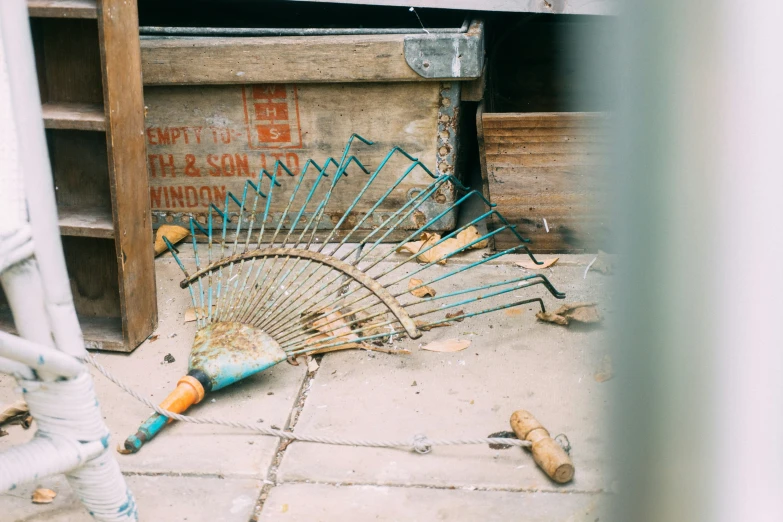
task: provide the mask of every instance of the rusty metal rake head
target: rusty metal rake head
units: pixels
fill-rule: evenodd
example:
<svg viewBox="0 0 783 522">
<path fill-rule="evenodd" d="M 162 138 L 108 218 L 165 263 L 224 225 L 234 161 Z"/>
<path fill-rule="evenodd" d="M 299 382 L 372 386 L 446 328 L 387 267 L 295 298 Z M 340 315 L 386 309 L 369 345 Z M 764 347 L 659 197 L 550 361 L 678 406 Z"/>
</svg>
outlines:
<svg viewBox="0 0 783 522">
<path fill-rule="evenodd" d="M 186 277 L 180 285 L 190 291 L 199 329 L 190 359 L 190 374 L 179 383 L 188 394 L 186 407 L 210 392 L 294 356 L 344 349 L 398 335 L 419 338 L 424 330 L 499 310 L 530 303 L 545 307 L 541 297 L 509 298 L 513 291 L 540 285 L 557 298 L 564 298 L 542 274 L 526 275 L 505 281 L 474 286 L 470 284 L 471 269 L 510 253 L 524 252 L 537 262 L 518 233 L 480 192 L 468 189 L 451 175 L 434 176 L 425 165 L 399 147 L 393 148 L 372 173 L 349 151 L 355 139 L 372 146 L 370 141 L 353 134 L 338 161 L 330 157 L 321 167 L 309 159 L 297 176 L 278 161 L 270 172 L 262 171 L 256 181 L 247 181 L 241 197 L 228 193 L 222 210 L 213 204 L 205 224 L 190 220 L 195 266 L 191 272 L 185 267 L 174 246 L 164 239 Z M 486 209 L 481 215 L 440 238 L 427 232 L 471 198 L 481 201 Z M 519 245 L 485 257 L 458 262 L 459 254 L 485 245 L 496 234 L 508 230 L 518 238 Z M 396 154 L 408 160 L 408 166 L 386 190 L 372 186 Z M 128 451 L 135 451 L 161 428 L 166 420 L 154 416 L 125 444 Z M 401 199 L 398 188 L 415 169 L 420 169 L 433 179 L 424 189 L 409 191 Z M 429 219 L 421 219 L 423 207 L 444 192 L 456 190 L 455 202 L 444 207 Z M 286 176 L 294 186 L 283 212 L 273 216 L 270 207 Z M 340 192 L 341 208 L 350 200 L 348 208 L 335 214 L 330 205 L 335 194 Z M 379 207 L 401 200 L 395 211 L 379 213 Z M 198 243 L 197 236 L 206 237 L 206 249 Z M 175 401 L 167 399 L 169 407 L 179 407 Z"/>
<path fill-rule="evenodd" d="M 339 161 L 329 158 L 321 168 L 310 159 L 296 176 L 278 160 L 271 173 L 262 170 L 256 182 L 248 180 L 241 198 L 228 193 L 223 210 L 213 205 L 205 227 L 192 218 L 190 223 L 195 253 L 195 273 L 188 272 L 169 243 L 169 247 L 187 278 L 180 284 L 190 291 L 200 327 L 222 322 L 235 322 L 259 328 L 275 339 L 287 354 L 294 355 L 400 334 L 418 339 L 422 329 L 531 302 L 544 306 L 540 298 L 516 300 L 503 299 L 509 292 L 540 284 L 557 298 L 564 298 L 542 274 L 529 275 L 498 283 L 465 287 L 419 299 L 415 295 L 453 277 L 469 282 L 469 270 L 510 253 L 525 252 L 536 262 L 525 241 L 481 193 L 467 188 L 451 175 L 434 176 L 420 161 L 396 146 L 371 174 L 350 151 L 354 138 L 371 145 L 370 141 L 353 134 L 347 144 Z M 420 238 L 428 229 L 472 197 L 484 203 L 486 211 L 473 220 L 440 238 L 431 236 L 416 253 L 400 255 L 397 250 Z M 433 178 L 431 183 L 382 220 L 374 219 L 374 213 L 406 178 L 417 167 Z M 486 245 L 489 238 L 508 229 L 520 240 L 518 246 L 445 270 L 444 262 L 468 250 Z M 444 210 L 410 231 L 414 213 L 448 183 L 454 186 L 460 196 Z M 403 155 L 411 164 L 379 198 L 365 204 L 366 195 L 392 156 Z M 281 216 L 271 225 L 270 209 L 282 172 L 294 179 L 295 187 Z M 344 195 L 353 188 L 357 194 L 338 220 L 326 211 L 334 194 L 339 191 Z M 306 179 L 310 188 L 300 209 L 291 208 Z M 361 182 L 346 179 L 350 164 L 369 177 Z M 502 225 L 482 235 L 475 232 L 494 219 Z M 196 238 L 199 233 L 207 238 L 206 264 Z M 394 234 L 399 237 L 402 230 L 403 239 L 390 246 L 384 242 Z M 464 313 L 447 319 L 443 314 L 457 309 Z M 325 231 L 321 228 L 326 214 L 332 216 Z M 321 185 L 326 185 L 320 198 L 313 197 Z M 364 203 L 365 211 L 358 215 L 353 211 Z M 236 212 L 235 224 L 229 224 L 232 209 Z M 343 229 L 350 217 L 353 227 Z M 219 218 L 218 232 L 213 218 Z M 415 259 L 428 261 L 417 265 Z M 318 232 L 326 237 L 319 241 Z"/>
</svg>

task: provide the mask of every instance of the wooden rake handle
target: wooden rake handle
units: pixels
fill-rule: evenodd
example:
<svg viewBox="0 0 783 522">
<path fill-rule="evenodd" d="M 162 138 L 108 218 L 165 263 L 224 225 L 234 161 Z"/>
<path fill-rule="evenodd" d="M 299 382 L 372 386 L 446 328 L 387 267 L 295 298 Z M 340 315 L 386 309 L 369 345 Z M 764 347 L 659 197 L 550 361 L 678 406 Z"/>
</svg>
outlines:
<svg viewBox="0 0 783 522">
<path fill-rule="evenodd" d="M 573 479 L 575 468 L 569 456 L 557 442 L 551 438 L 549 433 L 532 414 L 524 410 L 519 410 L 512 414 L 510 422 L 512 429 L 520 440 L 526 440 L 532 443 L 530 450 L 537 465 L 554 481 L 560 483 L 567 483 Z"/>
</svg>

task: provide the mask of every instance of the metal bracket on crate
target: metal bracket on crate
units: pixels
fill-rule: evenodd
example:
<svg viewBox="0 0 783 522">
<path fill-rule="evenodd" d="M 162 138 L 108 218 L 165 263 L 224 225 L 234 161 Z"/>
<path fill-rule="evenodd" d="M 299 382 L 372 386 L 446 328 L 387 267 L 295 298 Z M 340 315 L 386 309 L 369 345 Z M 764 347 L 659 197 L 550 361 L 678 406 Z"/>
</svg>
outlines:
<svg viewBox="0 0 783 522">
<path fill-rule="evenodd" d="M 409 35 L 404 38 L 404 54 L 407 64 L 422 77 L 430 79 L 447 79 L 451 78 L 468 79 L 480 78 L 484 62 L 484 21 L 478 20 L 471 23 L 466 33 L 434 33 Z"/>
</svg>

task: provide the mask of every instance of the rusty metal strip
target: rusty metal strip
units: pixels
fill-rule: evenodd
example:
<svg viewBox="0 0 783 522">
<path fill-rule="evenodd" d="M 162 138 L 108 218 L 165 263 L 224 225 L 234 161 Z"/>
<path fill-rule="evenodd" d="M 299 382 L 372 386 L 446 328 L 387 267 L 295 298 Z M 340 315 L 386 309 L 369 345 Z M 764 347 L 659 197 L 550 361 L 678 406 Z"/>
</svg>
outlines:
<svg viewBox="0 0 783 522">
<path fill-rule="evenodd" d="M 198 279 L 225 266 L 244 260 L 277 256 L 291 257 L 311 260 L 321 264 L 327 265 L 347 275 L 371 291 L 381 300 L 400 322 L 408 335 L 412 340 L 422 336 L 414 322 L 399 303 L 382 285 L 366 274 L 353 266 L 329 255 L 304 249 L 288 248 L 265 248 L 254 250 L 228 257 L 200 270 L 180 283 L 181 288 L 186 288 Z"/>
</svg>

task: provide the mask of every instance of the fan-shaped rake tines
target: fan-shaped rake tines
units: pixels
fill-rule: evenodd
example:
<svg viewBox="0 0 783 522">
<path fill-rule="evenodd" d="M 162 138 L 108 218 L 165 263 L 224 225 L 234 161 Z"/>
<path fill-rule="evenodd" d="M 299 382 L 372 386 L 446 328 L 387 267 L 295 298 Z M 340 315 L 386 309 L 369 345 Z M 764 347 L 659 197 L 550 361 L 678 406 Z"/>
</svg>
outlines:
<svg viewBox="0 0 783 522">
<path fill-rule="evenodd" d="M 222 210 L 213 205 L 205 227 L 191 219 L 196 270 L 191 276 L 177 258 L 187 277 L 182 286 L 190 289 L 200 328 L 214 323 L 233 322 L 263 330 L 280 344 L 285 353 L 298 354 L 399 334 L 418 339 L 420 330 L 534 301 L 544 304 L 540 299 L 507 299 L 509 292 L 540 284 L 558 299 L 564 297 L 540 274 L 468 288 L 454 288 L 447 292 L 416 299 L 452 278 L 467 282 L 471 269 L 510 253 L 525 252 L 537 263 L 521 236 L 480 192 L 467 189 L 453 175 L 434 176 L 422 163 L 398 147 L 391 149 L 372 174 L 349 152 L 354 138 L 371 145 L 370 141 L 354 134 L 349 140 L 339 161 L 329 157 L 322 167 L 309 159 L 297 176 L 278 161 L 271 172 L 261 171 L 257 182 L 247 181 L 241 199 L 229 192 Z M 415 213 L 441 189 L 451 189 L 450 184 L 461 195 L 451 204 L 389 248 L 385 244 L 391 236 L 409 230 Z M 425 232 L 472 197 L 481 200 L 487 211 L 442 238 Z M 448 262 L 465 251 L 485 246 L 491 237 L 508 229 L 519 239 L 519 245 L 463 266 Z M 409 197 L 398 209 L 381 217 L 375 213 L 417 167 L 428 174 L 433 182 Z M 394 155 L 401 155 L 411 163 L 381 195 L 368 201 L 371 187 Z M 341 192 L 343 202 L 351 188 L 357 190 L 352 202 L 320 242 L 317 238 L 334 193 Z M 282 172 L 293 179 L 294 188 L 276 225 L 272 224 L 270 210 Z M 350 164 L 369 176 L 362 183 L 344 181 Z M 207 263 L 202 267 L 196 233 L 207 236 Z M 400 257 L 397 251 L 423 236 L 423 240 L 417 252 Z M 494 217 L 503 225 L 482 235 L 476 232 Z M 464 314 L 449 318 L 434 317 L 441 311 L 462 309 Z M 341 228 L 351 215 L 355 224 L 347 232 Z M 238 214 L 236 224 L 228 224 L 233 206 Z M 216 235 L 213 214 L 223 222 Z M 366 209 L 359 219 L 353 213 L 355 208 Z M 296 197 L 304 198 L 294 209 Z M 233 240 L 227 240 L 227 232 L 233 232 Z"/>
<path fill-rule="evenodd" d="M 535 302 L 544 310 L 543 299 L 514 293 L 540 284 L 556 298 L 564 298 L 540 273 L 476 285 L 471 276 L 473 270 L 506 254 L 524 252 L 537 264 L 525 241 L 481 193 L 467 188 L 451 175 L 435 176 L 417 159 L 395 146 L 372 173 L 349 151 L 355 139 L 371 146 L 373 142 L 352 134 L 339 160 L 329 158 L 320 166 L 310 159 L 296 175 L 278 161 L 270 172 L 262 170 L 257 180 L 246 182 L 241 198 L 228 192 L 222 209 L 212 204 L 205 224 L 190 218 L 195 266 L 191 274 L 168 241 L 164 239 L 186 277 L 181 286 L 190 292 L 199 327 L 189 361 L 189 372 L 164 404 L 181 412 L 206 394 L 296 355 L 318 353 L 354 347 L 372 348 L 370 342 L 398 335 L 419 338 L 425 330 L 507 308 Z M 472 198 L 483 202 L 485 213 L 442 237 L 429 231 L 456 214 L 458 207 Z M 485 257 L 463 256 L 467 251 L 484 247 L 493 236 L 507 229 L 519 239 L 519 245 Z M 153 415 L 125 445 L 132 452 L 161 429 L 166 420 Z M 418 168 L 432 179 L 426 187 L 405 191 L 405 179 Z M 270 211 L 285 182 L 294 185 L 282 213 Z M 395 155 L 408 162 L 397 178 L 385 171 Z M 449 205 L 432 205 L 433 200 L 456 189 L 458 197 Z M 206 255 L 197 241 L 198 234 L 206 236 Z M 439 210 L 428 220 L 423 209 L 432 214 L 432 207 Z M 380 177 L 384 180 L 381 188 L 374 186 Z M 493 230 L 493 218 L 502 225 Z M 387 209 L 402 200 L 392 212 Z M 339 204 L 332 203 L 339 192 Z"/>
</svg>

